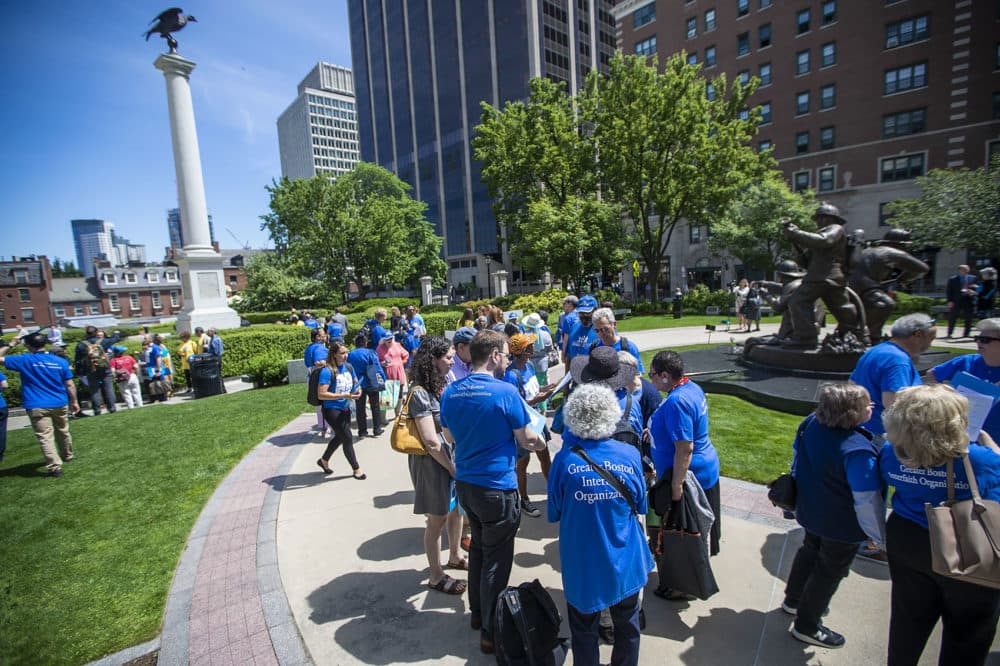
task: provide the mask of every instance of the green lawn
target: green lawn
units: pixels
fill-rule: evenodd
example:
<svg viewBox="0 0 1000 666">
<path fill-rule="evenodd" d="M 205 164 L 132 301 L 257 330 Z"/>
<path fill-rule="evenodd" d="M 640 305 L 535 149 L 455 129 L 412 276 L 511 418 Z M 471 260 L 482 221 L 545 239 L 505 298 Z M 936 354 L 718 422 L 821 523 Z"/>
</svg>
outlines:
<svg viewBox="0 0 1000 666">
<path fill-rule="evenodd" d="M 0 551 L 4 556 L 0 575 L 0 664 L 79 664 L 150 639 L 158 633 L 171 579 L 191 528 L 218 483 L 251 448 L 304 410 L 303 387 L 295 385 L 223 395 L 171 406 L 159 405 L 71 422 L 77 459 L 66 467 L 63 479 L 44 479 L 41 453 L 30 427 L 10 432 L 5 460 L 0 470 L 0 504 L 4 509 Z"/>
<path fill-rule="evenodd" d="M 670 315 L 642 315 L 628 317 L 617 322 L 617 328 L 619 332 L 625 332 L 664 328 L 672 328 L 694 326 L 702 327 L 708 324 L 717 325 L 724 320 L 728 319 L 733 327 L 737 326 L 738 319 L 735 315 L 731 316 L 722 315 L 708 316 L 703 315 L 685 316 L 679 319 L 675 319 Z M 762 323 L 780 323 L 780 316 L 762 318 Z"/>
</svg>

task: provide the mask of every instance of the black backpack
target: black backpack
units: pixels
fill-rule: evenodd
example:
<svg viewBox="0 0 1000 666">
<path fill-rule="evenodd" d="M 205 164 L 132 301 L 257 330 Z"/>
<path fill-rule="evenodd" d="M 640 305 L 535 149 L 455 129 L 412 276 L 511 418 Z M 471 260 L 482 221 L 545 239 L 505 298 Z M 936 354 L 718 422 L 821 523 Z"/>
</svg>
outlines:
<svg viewBox="0 0 1000 666">
<path fill-rule="evenodd" d="M 639 449 L 641 440 L 639 435 L 633 429 L 630 422 L 630 417 L 632 406 L 632 394 L 627 392 L 625 409 L 621 418 L 615 426 L 615 430 L 611 438 L 631 445 Z"/>
<path fill-rule="evenodd" d="M 322 368 L 315 366 L 309 370 L 307 400 L 308 404 L 314 406 L 318 406 L 322 404 L 322 400 L 318 396 L 319 377 L 321 373 Z"/>
<path fill-rule="evenodd" d="M 359 331 L 358 336 L 363 337 L 365 341 L 364 347 L 374 349 L 375 347 L 372 340 L 372 332 L 377 323 L 375 319 L 370 319 L 364 323 L 362 327 Z"/>
<path fill-rule="evenodd" d="M 567 653 L 567 640 L 558 636 L 561 621 L 561 617 L 553 599 L 537 579 L 531 582 L 509 587 L 499 595 L 494 615 L 493 630 L 496 652 L 496 661 L 499 666 L 559 666 L 564 663 Z"/>
</svg>

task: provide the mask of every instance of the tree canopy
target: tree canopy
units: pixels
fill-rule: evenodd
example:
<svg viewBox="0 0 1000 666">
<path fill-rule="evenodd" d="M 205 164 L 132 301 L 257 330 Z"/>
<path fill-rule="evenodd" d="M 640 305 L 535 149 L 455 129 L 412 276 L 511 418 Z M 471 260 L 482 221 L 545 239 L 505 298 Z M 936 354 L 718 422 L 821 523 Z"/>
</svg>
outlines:
<svg viewBox="0 0 1000 666">
<path fill-rule="evenodd" d="M 441 240 L 423 215 L 427 205 L 409 196 L 409 186 L 390 172 L 378 166 L 362 162 L 332 183 L 326 176 L 318 175 L 310 179 L 282 180 L 267 188 L 271 195 L 270 212 L 262 217 L 262 228 L 267 230 L 282 256 L 287 270 L 300 277 L 321 280 L 340 293 L 351 278 L 355 281 L 362 297 L 371 289 L 378 290 L 387 285 L 415 284 L 421 275 L 430 275 L 440 286 L 447 268 L 440 256 Z"/>
<path fill-rule="evenodd" d="M 247 286 L 239 295 L 240 311 L 265 311 L 286 310 L 292 308 L 313 308 L 331 305 L 340 300 L 338 292 L 333 292 L 320 280 L 301 277 L 290 269 L 289 261 L 277 253 L 257 253 L 252 256 L 245 267 Z"/>
<path fill-rule="evenodd" d="M 715 252 L 727 252 L 742 262 L 747 269 L 758 269 L 771 276 L 777 262 L 784 257 L 792 256 L 792 247 L 783 234 L 779 219 L 786 217 L 801 228 L 810 229 L 814 227 L 811 217 L 817 205 L 811 191 L 800 193 L 792 192 L 782 178 L 776 174 L 744 189 L 722 217 L 712 227 L 712 232 L 708 240 L 708 247 Z"/>
<path fill-rule="evenodd" d="M 916 180 L 922 195 L 915 199 L 894 201 L 887 210 L 893 217 L 892 224 L 911 230 L 917 243 L 953 249 L 973 249 L 990 256 L 996 266 L 1000 261 L 1000 156 L 994 156 L 990 168 L 968 169 L 935 169 Z"/>
</svg>

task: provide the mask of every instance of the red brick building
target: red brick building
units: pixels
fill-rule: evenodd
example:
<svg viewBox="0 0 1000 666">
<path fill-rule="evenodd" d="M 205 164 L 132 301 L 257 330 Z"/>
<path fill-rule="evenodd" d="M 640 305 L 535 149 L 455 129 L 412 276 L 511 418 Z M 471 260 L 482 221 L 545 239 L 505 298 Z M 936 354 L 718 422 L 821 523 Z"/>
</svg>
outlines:
<svg viewBox="0 0 1000 666">
<path fill-rule="evenodd" d="M 0 260 L 0 330 L 12 329 L 18 325 L 27 327 L 52 325 L 53 321 L 49 297 L 52 281 L 51 265 L 45 255 L 25 257 L 13 257 L 8 260 Z"/>
</svg>

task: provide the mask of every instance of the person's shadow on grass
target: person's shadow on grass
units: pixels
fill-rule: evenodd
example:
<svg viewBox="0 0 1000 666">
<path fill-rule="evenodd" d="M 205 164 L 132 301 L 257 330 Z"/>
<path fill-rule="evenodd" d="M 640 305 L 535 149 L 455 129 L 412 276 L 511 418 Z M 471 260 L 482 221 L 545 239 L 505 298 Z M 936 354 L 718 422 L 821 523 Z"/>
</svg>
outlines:
<svg viewBox="0 0 1000 666">
<path fill-rule="evenodd" d="M 45 477 L 47 471 L 42 463 L 27 463 L 14 467 L 0 468 L 0 478 L 7 477 L 11 477 L 15 476 L 24 478 Z"/>
</svg>

